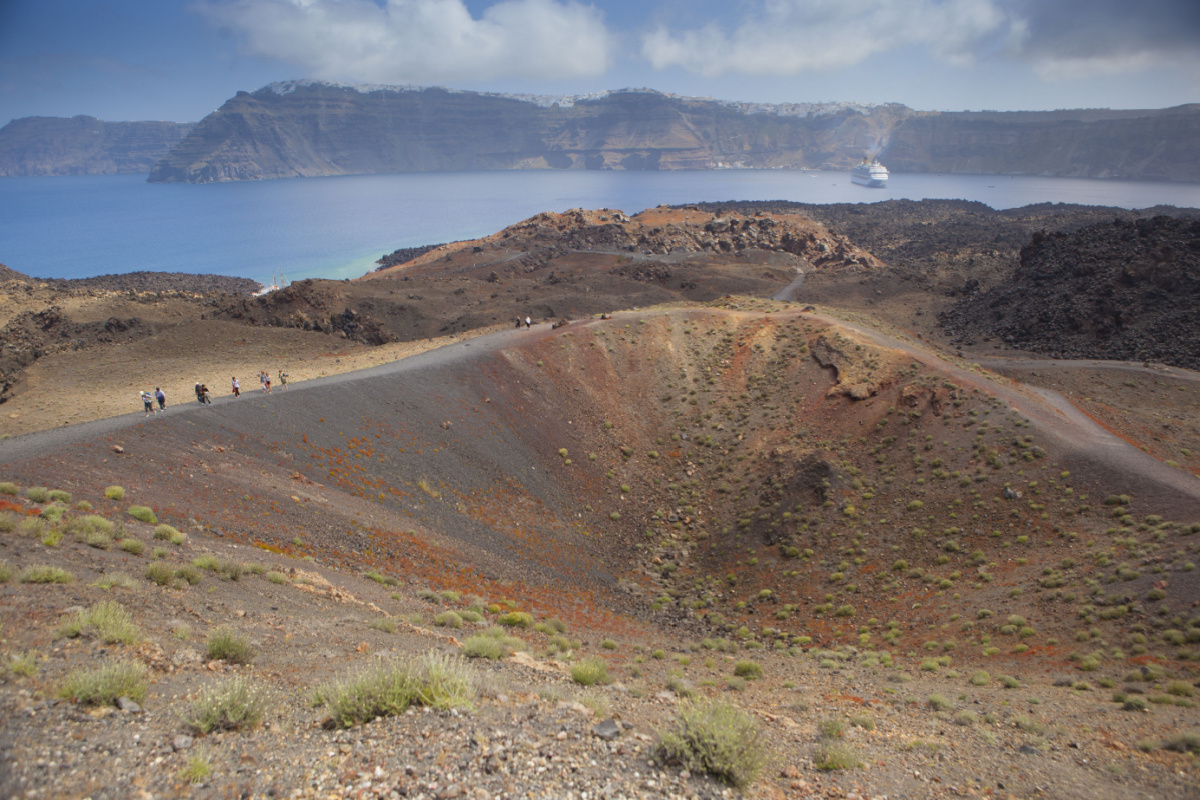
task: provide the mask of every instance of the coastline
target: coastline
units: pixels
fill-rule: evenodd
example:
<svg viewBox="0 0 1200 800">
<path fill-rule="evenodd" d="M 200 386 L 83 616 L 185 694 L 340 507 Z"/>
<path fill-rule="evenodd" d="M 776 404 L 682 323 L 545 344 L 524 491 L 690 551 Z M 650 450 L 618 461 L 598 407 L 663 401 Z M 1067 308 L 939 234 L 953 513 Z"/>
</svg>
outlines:
<svg viewBox="0 0 1200 800">
<path fill-rule="evenodd" d="M 401 174 L 206 184 L 150 184 L 140 175 L 0 179 L 0 205 L 10 211 L 0 221 L 0 263 L 37 278 L 71 279 L 138 271 L 207 273 L 248 278 L 270 286 L 273 271 L 292 281 L 308 278 L 351 279 L 375 270 L 375 260 L 398 249 L 483 237 L 539 213 L 573 208 L 618 209 L 629 215 L 660 205 L 771 199 L 815 204 L 858 203 L 955 197 L 1002 209 L 1047 202 L 1123 208 L 1200 207 L 1200 185 L 1027 177 L 893 173 L 885 190 L 853 186 L 847 173 L 780 170 L 711 170 L 670 172 L 535 171 Z"/>
</svg>

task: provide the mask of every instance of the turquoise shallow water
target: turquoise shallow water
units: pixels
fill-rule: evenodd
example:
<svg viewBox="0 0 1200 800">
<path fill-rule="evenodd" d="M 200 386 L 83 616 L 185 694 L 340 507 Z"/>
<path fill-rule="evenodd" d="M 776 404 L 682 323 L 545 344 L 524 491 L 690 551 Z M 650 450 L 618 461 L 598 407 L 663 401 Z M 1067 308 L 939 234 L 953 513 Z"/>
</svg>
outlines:
<svg viewBox="0 0 1200 800">
<path fill-rule="evenodd" d="M 789 200 L 812 203 L 875 202 L 887 199 L 955 198 L 979 201 L 998 209 L 1048 202 L 1139 208 L 1161 205 L 1200 207 L 1200 185 L 1030 177 L 894 174 L 886 189 L 869 189 L 850 184 L 848 173 L 724 170 L 677 172 L 522 171 L 380 175 L 192 185 L 146 183 L 143 175 L 0 179 L 0 263 L 33 276 L 71 278 L 144 270 L 237 275 L 268 283 L 280 272 L 290 281 L 307 277 L 350 278 L 374 269 L 374 260 L 394 249 L 484 236 L 542 211 L 608 207 L 631 214 L 661 204 L 734 200 Z"/>
</svg>

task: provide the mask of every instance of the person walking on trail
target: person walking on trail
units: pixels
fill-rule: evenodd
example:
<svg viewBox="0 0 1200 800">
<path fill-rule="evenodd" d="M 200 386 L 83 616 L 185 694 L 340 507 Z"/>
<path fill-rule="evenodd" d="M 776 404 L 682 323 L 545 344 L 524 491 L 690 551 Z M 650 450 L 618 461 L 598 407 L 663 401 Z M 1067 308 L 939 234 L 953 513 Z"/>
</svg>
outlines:
<svg viewBox="0 0 1200 800">
<path fill-rule="evenodd" d="M 526 330 L 527 328 L 528 330 L 531 326 L 531 319 L 528 315 L 525 319 Z"/>
<path fill-rule="evenodd" d="M 149 392 L 142 390 L 140 395 L 144 405 L 145 415 L 150 416 L 154 411 L 154 398 Z"/>
<path fill-rule="evenodd" d="M 198 393 L 201 404 L 212 404 L 208 389 L 205 384 L 200 384 Z"/>
<path fill-rule="evenodd" d="M 159 386 L 155 388 L 154 396 L 158 403 L 159 410 L 165 410 L 165 403 L 166 399 L 165 394 Z"/>
<path fill-rule="evenodd" d="M 520 329 L 522 325 L 522 321 L 520 317 L 516 317 L 516 329 Z"/>
<path fill-rule="evenodd" d="M 204 395 L 201 384 L 197 382 L 195 385 L 195 394 L 197 399 L 199 403 L 204 404 L 205 402 Z"/>
<path fill-rule="evenodd" d="M 235 376 L 231 378 L 232 384 L 232 394 L 236 397 L 240 396 L 240 386 Z"/>
<path fill-rule="evenodd" d="M 285 388 L 287 384 L 287 380 L 288 376 L 281 368 L 278 373 L 279 383 L 281 388 Z"/>
<path fill-rule="evenodd" d="M 271 377 L 268 372 L 264 371 L 263 376 L 263 386 L 266 393 L 271 393 Z"/>
</svg>

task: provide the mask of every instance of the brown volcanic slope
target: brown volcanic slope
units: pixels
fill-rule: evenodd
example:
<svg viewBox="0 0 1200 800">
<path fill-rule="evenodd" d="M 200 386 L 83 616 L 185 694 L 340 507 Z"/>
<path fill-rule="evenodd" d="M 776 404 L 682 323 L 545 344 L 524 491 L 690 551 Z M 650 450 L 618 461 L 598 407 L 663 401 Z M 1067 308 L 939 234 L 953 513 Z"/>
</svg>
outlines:
<svg viewBox="0 0 1200 800">
<path fill-rule="evenodd" d="M 1200 580 L 1194 568 L 1200 482 L 1111 437 L 1055 399 L 907 342 L 763 301 L 726 299 L 710 307 L 632 312 L 554 330 L 504 331 L 373 370 L 307 382 L 283 392 L 174 408 L 152 420 L 111 419 L 0 443 L 0 476 L 24 486 L 59 486 L 116 514 L 129 502 L 147 505 L 189 535 L 182 550 L 163 549 L 166 564 L 209 551 L 234 560 L 256 558 L 310 582 L 297 588 L 252 577 L 160 590 L 140 578 L 150 556 L 45 542 L 50 519 L 0 534 L 10 569 L 50 562 L 68 566 L 85 583 L 117 569 L 136 576 L 127 590 L 5 584 L 0 611 L 14 651 L 52 652 L 39 674 L 0 691 L 10 772 L 60 794 L 113 795 L 122 769 L 102 770 L 103 751 L 72 757 L 77 771 L 55 770 L 38 754 L 71 736 L 126 752 L 136 729 L 164 766 L 137 759 L 142 787 L 168 792 L 185 757 L 171 748 L 179 697 L 204 685 L 207 674 L 170 633 L 184 617 L 203 632 L 223 621 L 259 643 L 254 679 L 277 692 L 267 731 L 210 738 L 211 792 L 327 794 L 330 785 L 404 786 L 407 793 L 461 785 L 513 797 L 562 792 L 571 774 L 514 759 L 502 770 L 485 764 L 496 741 L 568 767 L 591 730 L 555 716 L 554 701 L 572 686 L 554 661 L 502 662 L 478 717 L 407 717 L 341 735 L 317 729 L 325 714 L 302 701 L 323 677 L 368 664 L 375 649 L 456 648 L 418 611 L 408 640 L 367 632 L 371 617 L 413 612 L 418 588 L 455 607 L 463 594 L 564 621 L 579 647 L 527 632 L 529 647 L 602 658 L 623 688 L 600 689 L 599 697 L 637 732 L 661 730 L 666 706 L 689 693 L 725 696 L 755 712 L 774 763 L 756 790 L 770 796 L 941 795 L 928 784 L 1061 797 L 1194 796 L 1197 775 L 1191 757 L 1156 749 L 1159 739 L 1195 730 L 1200 719 L 1193 702 Z M 72 667 L 109 658 L 100 642 L 52 645 L 55 614 L 109 596 L 137 609 L 152 645 L 114 650 L 149 664 L 159 684 L 147 697 L 145 722 L 126 716 L 102 725 L 66 706 L 33 705 Z M 712 784 L 646 763 L 648 747 L 627 730 L 619 746 L 582 758 L 576 780 L 600 781 L 588 758 L 608 775 L 656 775 L 638 794 L 711 796 Z M 870 769 L 823 777 L 823 719 L 859 721 L 843 737 Z M 481 744 L 452 746 L 453 761 L 423 758 L 425 736 L 454 742 L 463 724 Z M 734 658 L 764 666 L 762 681 L 733 682 Z M 114 483 L 129 492 L 123 505 L 98 499 Z M 1091 688 L 1127 681 L 1120 703 Z M 396 583 L 393 591 L 355 576 L 369 570 Z M 1021 691 L 1007 693 L 994 682 L 1004 672 Z M 675 653 L 671 662 L 643 658 L 655 648 Z M 150 538 L 131 520 L 125 537 Z"/>
</svg>

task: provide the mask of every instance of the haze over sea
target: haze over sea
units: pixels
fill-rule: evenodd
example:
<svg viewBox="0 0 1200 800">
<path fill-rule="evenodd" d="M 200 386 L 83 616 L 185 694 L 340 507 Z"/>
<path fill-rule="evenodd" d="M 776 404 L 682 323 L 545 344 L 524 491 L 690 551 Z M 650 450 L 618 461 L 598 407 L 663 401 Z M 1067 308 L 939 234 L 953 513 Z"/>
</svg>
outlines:
<svg viewBox="0 0 1200 800">
<path fill-rule="evenodd" d="M 481 237 L 543 211 L 564 211 L 571 208 L 610 208 L 633 214 L 656 205 L 707 201 L 788 200 L 817 204 L 875 202 L 891 199 L 967 199 L 1001 210 L 1043 202 L 1138 208 L 1166 205 L 1200 208 L 1200 186 L 1193 184 L 981 175 L 893 174 L 886 189 L 869 189 L 853 185 L 844 172 L 722 170 L 665 172 L 527 171 L 398 174 L 203 184 L 150 184 L 140 175 L 0 179 L 0 263 L 35 277 L 78 278 L 143 270 L 244 276 L 268 285 L 279 272 L 289 281 L 312 277 L 339 279 L 358 276 L 375 269 L 375 260 L 394 249 Z"/>
</svg>

